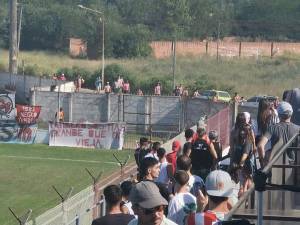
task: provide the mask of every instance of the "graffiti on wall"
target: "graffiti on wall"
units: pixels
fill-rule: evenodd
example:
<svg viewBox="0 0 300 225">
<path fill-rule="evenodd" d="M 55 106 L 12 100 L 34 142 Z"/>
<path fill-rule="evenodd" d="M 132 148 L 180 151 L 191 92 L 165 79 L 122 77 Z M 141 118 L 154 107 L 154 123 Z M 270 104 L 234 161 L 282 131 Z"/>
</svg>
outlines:
<svg viewBox="0 0 300 225">
<path fill-rule="evenodd" d="M 0 120 L 10 120 L 14 119 L 15 113 L 14 106 L 15 98 L 14 94 L 0 94 Z"/>
</svg>

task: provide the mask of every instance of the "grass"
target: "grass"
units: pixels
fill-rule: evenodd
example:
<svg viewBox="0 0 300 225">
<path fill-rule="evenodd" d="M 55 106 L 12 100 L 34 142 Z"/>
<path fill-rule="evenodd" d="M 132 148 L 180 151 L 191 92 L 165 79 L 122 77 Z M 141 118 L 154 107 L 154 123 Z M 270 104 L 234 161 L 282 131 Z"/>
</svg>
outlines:
<svg viewBox="0 0 300 225">
<path fill-rule="evenodd" d="M 176 64 L 176 84 L 181 83 L 186 86 L 194 83 L 200 80 L 207 80 L 219 89 L 228 89 L 239 92 L 241 96 L 249 97 L 258 94 L 266 94 L 282 96 L 284 90 L 297 87 L 300 82 L 300 56 L 286 54 L 283 56 L 279 56 L 272 59 L 266 57 L 258 59 L 252 58 L 222 58 L 218 63 L 215 57 L 204 56 L 198 57 L 188 56 L 190 57 L 177 57 Z M 55 72 L 60 68 L 77 66 L 92 71 L 99 70 L 102 61 L 92 60 L 72 59 L 68 56 L 61 53 L 56 54 L 50 52 L 34 51 L 30 52 L 22 51 L 20 54 L 20 59 L 25 61 L 25 64 L 35 66 L 43 74 L 51 74 Z M 166 79 L 172 82 L 172 61 L 170 58 L 161 60 L 157 60 L 151 57 L 147 58 L 133 59 L 107 59 L 105 64 L 118 63 L 131 72 L 132 77 L 137 83 L 146 82 L 153 78 Z M 8 52 L 5 50 L 1 50 L 0 61 L 0 70 L 7 70 L 8 66 Z M 153 85 L 150 81 L 148 85 Z"/>
<path fill-rule="evenodd" d="M 84 169 L 87 168 L 96 175 L 103 170 L 103 176 L 108 176 L 113 171 L 118 169 L 118 165 L 110 162 L 115 162 L 112 153 L 116 153 L 120 159 L 125 159 L 130 152 L 128 151 L 119 151 L 80 149 L 62 147 L 50 147 L 46 145 L 28 145 L 0 144 L 0 197 L 1 201 L 0 210 L 0 225 L 12 225 L 17 223 L 7 208 L 12 207 L 19 216 L 30 208 L 33 210 L 33 217 L 37 216 L 60 203 L 60 198 L 52 188 L 54 184 L 56 188 L 63 193 L 67 192 L 71 186 L 74 187 L 73 195 L 88 186 L 92 183 L 91 179 Z M 61 159 L 83 160 L 85 161 L 68 161 L 52 160 L 48 158 Z M 89 162 L 90 161 L 99 161 L 99 163 Z"/>
</svg>

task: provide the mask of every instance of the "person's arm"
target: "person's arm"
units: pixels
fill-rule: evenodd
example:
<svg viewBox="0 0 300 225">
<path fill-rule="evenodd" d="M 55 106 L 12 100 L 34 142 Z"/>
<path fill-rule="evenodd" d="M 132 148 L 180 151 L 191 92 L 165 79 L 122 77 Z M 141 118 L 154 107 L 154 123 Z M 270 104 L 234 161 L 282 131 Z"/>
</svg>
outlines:
<svg viewBox="0 0 300 225">
<path fill-rule="evenodd" d="M 217 160 L 218 157 L 217 156 L 216 150 L 215 149 L 213 143 L 210 143 L 209 148 L 210 153 L 215 161 L 216 160 Z"/>
<path fill-rule="evenodd" d="M 264 136 L 262 136 L 257 146 L 257 151 L 259 156 L 259 160 L 262 168 L 264 165 L 264 154 L 265 150 L 264 148 L 268 141 L 268 138 Z"/>
<path fill-rule="evenodd" d="M 171 182 L 175 181 L 174 180 L 173 170 L 173 166 L 170 162 L 167 166 L 167 174 Z"/>
</svg>

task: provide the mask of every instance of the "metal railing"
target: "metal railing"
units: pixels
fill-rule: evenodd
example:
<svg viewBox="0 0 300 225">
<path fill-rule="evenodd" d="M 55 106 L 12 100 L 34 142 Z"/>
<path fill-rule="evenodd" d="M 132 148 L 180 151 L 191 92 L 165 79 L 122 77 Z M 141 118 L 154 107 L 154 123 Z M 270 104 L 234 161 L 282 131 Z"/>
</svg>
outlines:
<svg viewBox="0 0 300 225">
<path fill-rule="evenodd" d="M 285 154 L 288 148 L 292 148 L 289 146 L 295 141 L 299 134 L 295 134 L 286 144 L 284 144 L 282 139 L 279 140 L 277 144 L 273 147 L 272 152 L 272 156 L 271 154 L 270 160 L 267 165 L 263 168 L 262 173 L 267 174 L 271 171 L 272 167 L 277 168 L 282 168 L 282 183 L 285 184 L 285 169 L 288 168 L 296 168 L 296 175 L 297 173 L 297 168 L 299 168 L 299 166 L 298 165 L 274 165 L 279 159 L 282 155 L 283 157 L 283 164 L 284 164 L 285 160 Z M 225 220 L 231 220 L 231 219 L 238 210 L 243 203 L 249 198 L 252 193 L 253 195 L 255 190 L 255 186 L 253 183 L 252 185 L 244 194 L 225 217 Z M 256 204 L 257 208 L 257 223 L 258 225 L 262 225 L 263 219 L 263 192 L 261 191 L 257 191 L 257 200 Z M 294 179 L 294 183 L 295 182 L 297 178 L 295 175 Z M 296 161 L 297 159 L 297 153 L 296 155 Z M 272 190 L 272 187 L 271 189 L 269 188 L 268 190 Z M 292 218 L 293 216 L 290 218 L 293 220 Z M 268 218 L 271 219 L 271 217 Z"/>
</svg>

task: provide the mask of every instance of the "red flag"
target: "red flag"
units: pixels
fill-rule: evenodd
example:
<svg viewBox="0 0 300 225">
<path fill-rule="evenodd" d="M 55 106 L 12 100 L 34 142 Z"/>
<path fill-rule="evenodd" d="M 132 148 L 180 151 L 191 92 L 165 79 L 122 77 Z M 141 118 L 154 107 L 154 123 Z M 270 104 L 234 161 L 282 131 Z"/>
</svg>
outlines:
<svg viewBox="0 0 300 225">
<path fill-rule="evenodd" d="M 20 105 L 16 104 L 17 114 L 16 119 L 19 124 L 35 124 L 39 116 L 41 108 L 41 106 L 34 106 Z"/>
</svg>

